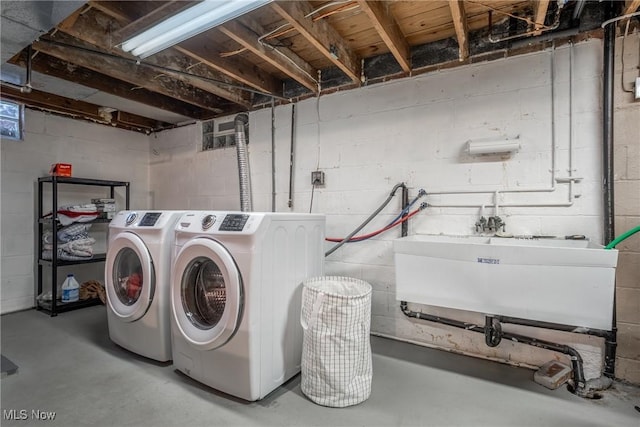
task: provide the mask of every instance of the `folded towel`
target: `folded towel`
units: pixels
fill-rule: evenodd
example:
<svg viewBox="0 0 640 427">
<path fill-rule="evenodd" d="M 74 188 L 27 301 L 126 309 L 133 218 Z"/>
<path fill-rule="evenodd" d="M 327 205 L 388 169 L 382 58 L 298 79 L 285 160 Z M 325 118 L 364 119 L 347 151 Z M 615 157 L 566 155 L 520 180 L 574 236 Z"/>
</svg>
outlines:
<svg viewBox="0 0 640 427">
<path fill-rule="evenodd" d="M 67 211 L 79 213 L 88 212 L 93 212 L 97 211 L 97 209 L 96 204 L 92 203 L 88 203 L 90 204 L 68 205 L 60 206 L 58 207 L 58 211 Z"/>
<path fill-rule="evenodd" d="M 91 224 L 83 224 L 79 223 L 64 227 L 57 232 L 57 236 L 59 241 L 66 242 L 77 239 L 77 236 L 88 237 L 87 231 L 91 228 Z"/>
<path fill-rule="evenodd" d="M 68 211 L 59 211 L 57 216 L 60 223 L 64 226 L 70 225 L 75 222 L 80 222 L 80 223 L 93 221 L 95 219 L 99 216 L 99 212 L 85 213 L 80 213 Z"/>
<path fill-rule="evenodd" d="M 70 254 L 62 249 L 58 249 L 58 259 L 60 260 L 73 261 L 77 261 L 90 259 L 94 256 L 79 256 Z M 52 250 L 44 250 L 42 254 L 42 259 L 47 260 L 52 260 Z"/>
</svg>

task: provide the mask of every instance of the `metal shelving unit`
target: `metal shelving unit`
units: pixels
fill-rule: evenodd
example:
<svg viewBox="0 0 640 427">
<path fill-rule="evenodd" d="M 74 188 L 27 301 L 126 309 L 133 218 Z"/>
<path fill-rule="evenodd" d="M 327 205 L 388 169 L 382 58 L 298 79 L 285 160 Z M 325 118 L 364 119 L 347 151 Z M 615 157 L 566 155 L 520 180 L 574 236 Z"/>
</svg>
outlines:
<svg viewBox="0 0 640 427">
<path fill-rule="evenodd" d="M 49 224 L 54 233 L 61 227 L 57 217 L 58 207 L 58 185 L 77 185 L 101 187 L 109 188 L 109 198 L 115 198 L 115 188 L 121 187 L 125 188 L 125 209 L 129 210 L 130 196 L 130 182 L 54 176 L 38 177 L 38 204 L 37 208 L 38 226 L 37 275 L 36 309 L 48 312 L 53 318 L 59 313 L 100 304 L 100 299 L 91 299 L 68 303 L 57 302 L 57 275 L 59 267 L 104 262 L 107 254 L 95 254 L 91 259 L 74 261 L 59 260 L 57 238 L 53 238 L 52 259 L 48 260 L 42 259 L 43 246 L 42 237 L 45 225 Z M 37 298 L 43 291 L 43 278 L 44 268 L 50 269 L 51 275 L 51 301 L 41 301 Z M 52 189 L 51 218 L 44 218 L 43 190 L 45 183 L 50 184 Z M 90 223 L 110 223 L 109 219 L 95 219 Z"/>
</svg>

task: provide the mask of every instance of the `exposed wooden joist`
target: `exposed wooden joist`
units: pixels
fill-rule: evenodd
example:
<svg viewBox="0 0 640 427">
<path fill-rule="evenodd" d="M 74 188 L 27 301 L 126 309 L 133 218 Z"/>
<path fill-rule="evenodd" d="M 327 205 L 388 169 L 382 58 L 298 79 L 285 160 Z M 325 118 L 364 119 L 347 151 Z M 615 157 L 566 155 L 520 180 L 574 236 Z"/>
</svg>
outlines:
<svg viewBox="0 0 640 427">
<path fill-rule="evenodd" d="M 534 36 L 538 36 L 538 35 L 542 34 L 542 30 L 548 9 L 549 4 L 550 0 L 539 0 L 537 3 L 537 8 L 535 14 L 535 29 Z"/>
<path fill-rule="evenodd" d="M 24 93 L 17 89 L 2 84 L 1 89 L 1 97 L 11 100 L 22 103 L 28 106 L 56 113 L 73 116 L 100 123 L 130 130 L 134 130 L 144 132 L 150 132 L 155 130 L 174 126 L 169 123 L 157 121 L 129 113 L 120 112 L 110 112 L 97 105 L 83 101 L 75 100 L 61 96 L 33 89 L 30 93 Z M 127 120 L 119 120 L 120 113 Z"/>
<path fill-rule="evenodd" d="M 264 34 L 267 32 L 257 23 L 248 19 L 242 19 L 242 21 L 236 20 L 227 23 L 219 28 L 220 31 L 250 51 L 299 83 L 310 90 L 314 93 L 318 93 L 318 85 L 315 78 L 317 71 L 310 65 L 289 49 L 285 47 L 278 47 L 278 52 L 265 46 L 258 41 L 258 34 Z"/>
<path fill-rule="evenodd" d="M 368 16 L 374 27 L 401 67 L 403 71 L 407 73 L 411 71 L 411 63 L 410 48 L 396 21 L 389 11 L 389 3 L 380 1 L 358 0 L 359 6 Z"/>
<path fill-rule="evenodd" d="M 207 66 L 241 83 L 263 92 L 271 94 L 275 94 L 281 91 L 282 83 L 270 75 L 243 58 L 239 57 L 231 58 L 223 58 L 219 55 L 223 50 L 212 40 L 202 36 L 186 40 L 172 49 Z M 173 1 L 166 3 L 144 15 L 134 20 L 121 21 L 125 26 L 118 30 L 113 36 L 114 41 L 121 42 L 176 13 L 198 2 L 184 1 Z M 116 15 L 122 17 L 123 13 L 113 5 Z M 107 14 L 111 7 L 107 6 L 101 10 Z"/>
<path fill-rule="evenodd" d="M 137 65 L 133 62 L 124 61 L 116 57 L 93 53 L 50 43 L 42 39 L 32 44 L 34 50 L 40 51 L 64 61 L 92 70 L 98 73 L 102 73 L 108 70 L 110 76 L 116 79 L 124 81 L 151 91 L 175 98 L 181 101 L 220 113 L 222 109 L 215 107 L 221 101 L 212 94 L 204 91 L 195 91 L 193 87 L 185 86 L 184 82 L 175 79 L 171 76 L 159 74 L 157 70 L 145 65 Z M 56 39 L 69 44 L 76 45 L 80 43 L 63 34 L 57 33 Z"/>
<path fill-rule="evenodd" d="M 263 70 L 241 57 L 220 57 L 223 50 L 213 40 L 209 39 L 205 35 L 197 38 L 192 38 L 181 43 L 173 49 L 236 80 L 239 82 L 263 92 L 270 94 L 276 94 L 281 93 L 282 83 Z"/>
<path fill-rule="evenodd" d="M 633 13 L 640 8 L 640 0 L 626 0 L 623 15 Z"/>
<path fill-rule="evenodd" d="M 172 127 L 173 125 L 166 123 L 159 127 L 159 122 L 156 120 L 144 117 L 134 114 L 119 110 L 114 113 L 114 120 L 118 122 L 118 123 L 129 124 L 133 126 L 145 126 L 151 129 L 157 129 L 160 127 Z"/>
<path fill-rule="evenodd" d="M 361 84 L 361 66 L 359 60 L 342 37 L 338 34 L 336 30 L 323 20 L 315 21 L 304 17 L 313 11 L 313 7 L 306 1 L 277 1 L 270 4 L 273 9 L 288 22 L 317 49 L 357 84 Z"/>
<path fill-rule="evenodd" d="M 114 34 L 114 38 L 118 40 L 125 40 L 169 17 L 196 3 L 191 1 L 183 1 L 169 1 L 149 11 L 143 15 L 133 20 L 130 15 L 119 8 L 113 3 L 103 3 L 101 10 L 104 13 L 112 16 L 117 19 L 123 26 Z M 95 1 L 89 1 L 90 4 L 98 3 Z"/>
<path fill-rule="evenodd" d="M 157 108 L 191 118 L 203 120 L 211 118 L 216 114 L 208 110 L 181 101 L 177 99 L 148 90 L 91 70 L 58 59 L 41 52 L 32 59 L 32 70 L 47 75 L 86 86 L 97 90 Z M 14 58 L 9 62 L 22 67 L 26 67 L 26 50 Z"/>
<path fill-rule="evenodd" d="M 463 0 L 450 0 L 449 4 L 453 20 L 453 24 L 455 29 L 459 47 L 459 60 L 463 61 L 467 59 L 469 55 L 469 46 L 468 25 Z"/>
<path fill-rule="evenodd" d="M 176 79 L 210 93 L 238 104 L 247 109 L 251 106 L 248 95 L 239 89 L 212 82 L 211 80 L 224 82 L 226 78 L 203 64 L 199 64 L 181 55 L 176 55 L 175 51 L 167 50 L 146 58 L 143 62 L 176 70 L 189 70 L 189 74 L 205 77 L 204 79 L 176 72 L 164 71 L 164 73 Z M 120 42 L 113 40 L 113 34 L 121 28 L 121 24 L 101 13 L 90 10 L 80 16 L 72 27 L 62 30 L 67 34 L 96 46 L 112 54 L 131 57 L 113 46 Z"/>
<path fill-rule="evenodd" d="M 122 12 L 117 6 L 117 2 L 93 1 L 94 0 L 87 2 L 91 7 L 104 13 L 109 15 L 117 20 L 122 23 L 129 21 L 127 15 Z"/>
</svg>

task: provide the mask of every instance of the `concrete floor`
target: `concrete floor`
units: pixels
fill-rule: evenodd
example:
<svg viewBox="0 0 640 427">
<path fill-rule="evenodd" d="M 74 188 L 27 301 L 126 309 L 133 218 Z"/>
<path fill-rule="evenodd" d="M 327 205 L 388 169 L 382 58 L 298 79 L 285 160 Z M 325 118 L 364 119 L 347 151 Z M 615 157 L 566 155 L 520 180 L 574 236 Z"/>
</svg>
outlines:
<svg viewBox="0 0 640 427">
<path fill-rule="evenodd" d="M 343 409 L 325 408 L 312 403 L 301 392 L 299 375 L 258 403 L 246 403 L 208 388 L 175 371 L 172 365 L 152 362 L 119 348 L 109 341 L 104 305 L 61 314 L 55 319 L 33 310 L 1 316 L 2 354 L 19 366 L 18 373 L 1 379 L 2 426 L 41 424 L 60 426 L 227 426 L 235 425 L 350 426 L 566 426 L 640 426 L 640 414 L 633 407 L 640 404 L 640 388 L 617 383 L 598 400 L 586 400 L 570 394 L 564 387 L 554 391 L 548 390 L 532 381 L 532 371 L 372 336 L 374 374 L 371 398 L 359 405 Z M 32 410 L 56 412 L 53 422 L 42 422 L 32 418 Z M 26 410 L 27 421 L 8 420 L 10 410 Z"/>
</svg>

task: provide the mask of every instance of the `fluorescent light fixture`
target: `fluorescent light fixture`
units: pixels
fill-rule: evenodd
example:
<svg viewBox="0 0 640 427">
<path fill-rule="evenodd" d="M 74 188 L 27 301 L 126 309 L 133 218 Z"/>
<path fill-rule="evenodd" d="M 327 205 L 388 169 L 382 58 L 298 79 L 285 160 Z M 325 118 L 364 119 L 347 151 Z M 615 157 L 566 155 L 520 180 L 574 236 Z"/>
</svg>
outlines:
<svg viewBox="0 0 640 427">
<path fill-rule="evenodd" d="M 494 140 L 492 141 L 468 141 L 467 150 L 470 155 L 501 154 L 510 154 L 516 152 L 520 149 L 520 142 L 517 140 Z"/>
<path fill-rule="evenodd" d="M 206 0 L 165 20 L 124 42 L 121 47 L 123 51 L 128 52 L 140 58 L 145 58 L 203 32 L 258 8 L 270 2 L 272 0 Z"/>
</svg>

